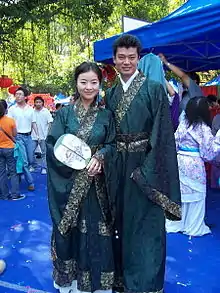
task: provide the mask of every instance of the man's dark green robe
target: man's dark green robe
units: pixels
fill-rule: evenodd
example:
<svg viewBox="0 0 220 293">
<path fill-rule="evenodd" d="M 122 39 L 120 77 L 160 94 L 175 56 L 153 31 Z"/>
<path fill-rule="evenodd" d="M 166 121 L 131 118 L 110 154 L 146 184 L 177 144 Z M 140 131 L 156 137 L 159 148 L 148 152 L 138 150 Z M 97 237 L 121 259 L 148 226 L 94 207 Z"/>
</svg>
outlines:
<svg viewBox="0 0 220 293">
<path fill-rule="evenodd" d="M 113 209 L 114 199 L 110 197 L 106 189 L 106 180 L 109 182 L 111 178 L 108 168 L 109 164 L 113 163 L 111 155 L 114 149 L 115 129 L 111 112 L 105 109 L 101 109 L 93 105 L 86 112 L 80 101 L 74 105 L 67 106 L 58 111 L 47 138 L 48 189 L 48 197 L 50 210 L 53 223 L 52 250 L 53 264 L 54 266 L 53 277 L 56 284 L 62 287 L 66 287 L 71 286 L 72 282 L 76 280 L 79 291 L 91 292 L 97 290 L 102 290 L 111 289 L 114 279 L 114 263 L 112 249 L 112 224 L 114 216 Z M 60 136 L 67 133 L 74 134 L 85 141 L 90 147 L 95 157 L 102 161 L 104 165 L 104 172 L 98 176 L 92 177 L 88 176 L 87 170 L 74 170 L 64 165 L 55 158 L 53 150 L 55 143 Z"/>
<path fill-rule="evenodd" d="M 117 274 L 116 285 L 128 292 L 163 292 L 166 248 L 165 215 L 170 219 L 177 220 L 181 218 L 180 203 L 180 193 L 176 152 L 175 143 L 169 110 L 168 99 L 161 84 L 148 80 L 139 72 L 128 89 L 124 94 L 120 79 L 117 84 L 107 92 L 106 101 L 107 107 L 113 112 L 116 124 L 117 156 L 117 163 L 115 167 L 118 179 L 116 220 L 115 229 L 115 258 Z"/>
</svg>

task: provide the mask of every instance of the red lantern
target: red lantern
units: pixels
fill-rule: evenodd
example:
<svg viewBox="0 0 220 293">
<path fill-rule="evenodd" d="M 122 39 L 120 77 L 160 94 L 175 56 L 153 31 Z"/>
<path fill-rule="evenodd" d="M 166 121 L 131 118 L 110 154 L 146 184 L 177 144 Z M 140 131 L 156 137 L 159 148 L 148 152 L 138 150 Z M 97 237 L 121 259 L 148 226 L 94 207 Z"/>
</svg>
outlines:
<svg viewBox="0 0 220 293">
<path fill-rule="evenodd" d="M 16 90 L 21 87 L 18 85 L 13 85 L 8 88 L 8 92 L 13 95 L 15 95 Z"/>
<path fill-rule="evenodd" d="M 2 75 L 0 79 L 0 87 L 2 88 L 6 88 L 10 87 L 13 83 L 13 80 L 12 79 L 7 77 L 8 76 Z"/>
</svg>

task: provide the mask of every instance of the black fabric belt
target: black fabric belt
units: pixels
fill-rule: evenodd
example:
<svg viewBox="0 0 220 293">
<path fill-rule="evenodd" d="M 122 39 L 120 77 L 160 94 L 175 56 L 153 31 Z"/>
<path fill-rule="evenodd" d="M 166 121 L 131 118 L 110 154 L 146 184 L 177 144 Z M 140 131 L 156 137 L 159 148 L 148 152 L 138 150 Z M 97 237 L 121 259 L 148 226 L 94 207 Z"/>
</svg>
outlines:
<svg viewBox="0 0 220 293">
<path fill-rule="evenodd" d="M 31 134 L 31 132 L 27 132 L 29 133 L 17 133 L 17 134 L 26 136 L 30 136 Z"/>
<path fill-rule="evenodd" d="M 129 152 L 138 152 L 149 151 L 150 147 L 149 140 L 149 134 L 145 132 L 141 133 L 135 134 L 117 134 L 116 137 L 116 143 L 117 151 L 122 152 L 126 151 Z"/>
<path fill-rule="evenodd" d="M 126 143 L 135 142 L 137 141 L 149 139 L 149 133 L 145 132 L 140 132 L 142 133 L 132 134 L 117 134 L 116 137 L 116 141 Z"/>
</svg>

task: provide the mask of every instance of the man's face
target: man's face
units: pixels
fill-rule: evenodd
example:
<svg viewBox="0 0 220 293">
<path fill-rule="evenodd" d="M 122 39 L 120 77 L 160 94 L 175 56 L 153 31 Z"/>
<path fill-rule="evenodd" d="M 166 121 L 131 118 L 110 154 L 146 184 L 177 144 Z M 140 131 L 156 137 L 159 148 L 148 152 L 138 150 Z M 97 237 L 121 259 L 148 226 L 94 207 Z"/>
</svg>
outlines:
<svg viewBox="0 0 220 293">
<path fill-rule="evenodd" d="M 25 96 L 23 91 L 22 90 L 18 90 L 15 94 L 16 101 L 18 104 L 21 103 L 25 102 L 26 97 Z"/>
<path fill-rule="evenodd" d="M 36 100 L 34 104 L 34 105 L 36 109 L 41 109 L 43 106 L 43 102 L 40 100 Z"/>
<path fill-rule="evenodd" d="M 116 56 L 113 57 L 113 60 L 117 70 L 118 70 L 121 75 L 127 79 L 129 79 L 135 72 L 136 71 L 139 59 L 139 58 L 136 47 L 131 47 L 127 48 L 123 47 L 118 47 L 116 52 Z"/>
</svg>

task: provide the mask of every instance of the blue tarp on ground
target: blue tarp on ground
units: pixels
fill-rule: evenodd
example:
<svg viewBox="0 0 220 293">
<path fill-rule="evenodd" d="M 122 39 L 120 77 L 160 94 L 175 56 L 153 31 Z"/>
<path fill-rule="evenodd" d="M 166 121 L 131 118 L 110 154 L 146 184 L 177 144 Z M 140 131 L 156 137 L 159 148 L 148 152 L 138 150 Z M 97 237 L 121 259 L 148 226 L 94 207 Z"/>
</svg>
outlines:
<svg viewBox="0 0 220 293">
<path fill-rule="evenodd" d="M 188 2 L 172 13 L 159 21 L 131 31 L 128 33 L 135 35 L 141 40 L 143 47 L 142 55 L 146 54 L 150 52 L 157 54 L 161 52 L 167 57 L 169 61 L 177 65 L 187 71 L 202 71 L 220 68 L 220 0 L 189 0 Z M 112 63 L 112 45 L 114 41 L 119 35 L 117 35 L 107 39 L 98 41 L 94 43 L 94 57 L 95 61 L 105 63 Z"/>
</svg>

